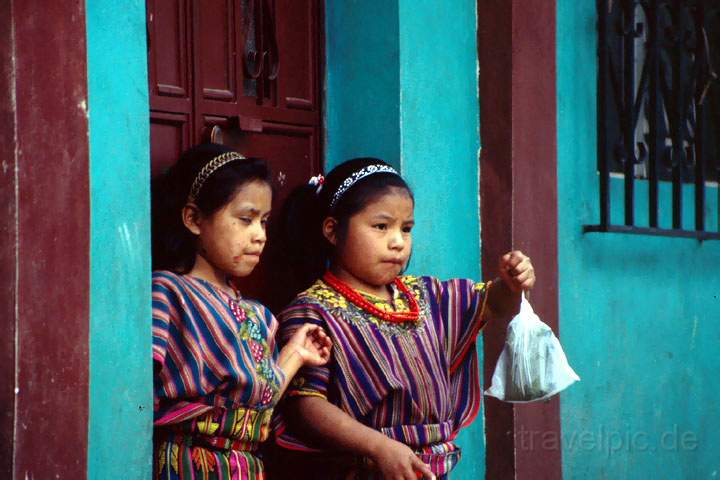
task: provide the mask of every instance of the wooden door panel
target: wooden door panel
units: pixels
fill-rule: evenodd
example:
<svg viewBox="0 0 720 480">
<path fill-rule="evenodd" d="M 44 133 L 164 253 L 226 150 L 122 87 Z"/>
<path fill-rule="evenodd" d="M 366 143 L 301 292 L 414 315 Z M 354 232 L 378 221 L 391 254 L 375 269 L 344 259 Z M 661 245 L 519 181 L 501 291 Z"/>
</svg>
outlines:
<svg viewBox="0 0 720 480">
<path fill-rule="evenodd" d="M 196 23 L 195 28 L 196 56 L 196 68 L 200 94 L 202 99 L 229 102 L 235 101 L 237 92 L 238 75 L 236 57 L 237 33 L 237 11 L 234 0 L 204 0 L 196 4 Z"/>
<path fill-rule="evenodd" d="M 151 153 L 151 176 L 155 176 L 163 172 L 169 167 L 176 162 L 182 152 L 190 146 L 190 116 L 187 114 L 180 114 L 157 112 L 151 112 L 150 125 Z"/>
<path fill-rule="evenodd" d="M 317 34 L 318 21 L 316 0 L 299 1 L 295 0 L 276 0 L 277 24 L 277 34 L 279 49 L 282 54 L 278 79 L 278 84 L 279 93 L 282 99 L 281 107 L 293 109 L 316 110 L 315 85 L 317 74 L 317 59 L 318 55 Z"/>
<path fill-rule="evenodd" d="M 315 160 L 318 140 L 316 127 L 308 127 L 280 124 L 269 122 L 262 122 L 257 126 L 263 130 L 256 132 L 245 132 L 235 129 L 223 131 L 224 144 L 229 146 L 246 156 L 260 157 L 266 159 L 272 168 L 275 187 L 275 200 L 277 204 L 282 203 L 289 192 L 298 185 L 307 181 L 310 177 L 319 173 L 319 163 Z M 214 123 L 210 118 L 208 123 Z"/>
<path fill-rule="evenodd" d="M 153 97 L 167 96 L 172 97 L 189 98 L 191 90 L 191 80 L 189 42 L 188 30 L 189 26 L 188 5 L 186 0 L 148 0 L 147 5 L 148 25 L 150 94 L 152 103 Z"/>
<path fill-rule="evenodd" d="M 318 98 L 320 41 L 320 11 L 318 0 L 236 0 L 234 4 L 227 0 L 213 0 L 195 4 L 195 65 L 197 82 L 195 128 L 198 133 L 203 129 L 203 116 L 222 116 L 229 119 L 241 115 L 277 122 L 308 125 L 317 125 L 319 121 L 319 105 Z M 273 38 L 277 40 L 279 52 L 279 68 L 276 78 L 272 79 L 274 60 Z M 251 78 L 260 71 L 258 79 Z M 232 24 L 236 28 L 233 35 Z"/>
<path fill-rule="evenodd" d="M 293 109 L 279 109 L 264 107 L 255 105 L 250 107 L 241 106 L 231 103 L 208 101 L 203 101 L 197 108 L 200 115 L 197 119 L 199 128 L 202 129 L 203 116 L 208 116 L 223 117 L 229 121 L 238 117 L 251 117 L 279 123 L 298 124 L 313 126 L 319 123 L 319 116 L 317 112 Z"/>
</svg>

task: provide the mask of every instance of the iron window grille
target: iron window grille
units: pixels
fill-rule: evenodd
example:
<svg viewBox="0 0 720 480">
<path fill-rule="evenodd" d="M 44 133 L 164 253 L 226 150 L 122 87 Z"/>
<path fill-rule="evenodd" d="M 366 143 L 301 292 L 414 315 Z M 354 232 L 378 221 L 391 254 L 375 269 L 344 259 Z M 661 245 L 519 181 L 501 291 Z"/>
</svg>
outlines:
<svg viewBox="0 0 720 480">
<path fill-rule="evenodd" d="M 701 240 L 720 239 L 720 231 L 706 230 L 705 213 L 708 182 L 720 182 L 720 84 L 716 70 L 720 63 L 720 0 L 598 0 L 599 36 L 598 119 L 598 164 L 600 183 L 600 225 L 584 225 L 584 232 L 615 232 L 688 237 Z M 611 200 L 610 185 L 611 172 L 624 175 L 624 224 L 610 224 Z M 659 225 L 659 181 L 669 181 L 672 185 L 672 226 L 668 228 Z M 648 182 L 648 226 L 637 226 L 635 211 L 635 183 L 638 178 Z M 683 189 L 694 184 L 694 230 L 683 229 Z M 718 224 L 720 230 L 720 188 L 718 188 Z"/>
</svg>

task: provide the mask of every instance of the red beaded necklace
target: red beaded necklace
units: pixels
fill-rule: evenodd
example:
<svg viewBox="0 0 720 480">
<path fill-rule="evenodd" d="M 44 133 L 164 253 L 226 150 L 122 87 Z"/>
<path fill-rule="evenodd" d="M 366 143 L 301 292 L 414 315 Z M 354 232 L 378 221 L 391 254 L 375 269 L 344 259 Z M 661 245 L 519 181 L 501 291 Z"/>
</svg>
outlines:
<svg viewBox="0 0 720 480">
<path fill-rule="evenodd" d="M 419 320 L 419 306 L 417 301 L 408 288 L 402 282 L 399 278 L 395 278 L 394 283 L 399 290 L 404 293 L 408 300 L 410 311 L 406 312 L 391 312 L 380 309 L 364 297 L 357 291 L 338 278 L 328 270 L 323 276 L 323 281 L 355 305 L 377 317 L 386 321 L 394 323 L 413 322 Z"/>
</svg>

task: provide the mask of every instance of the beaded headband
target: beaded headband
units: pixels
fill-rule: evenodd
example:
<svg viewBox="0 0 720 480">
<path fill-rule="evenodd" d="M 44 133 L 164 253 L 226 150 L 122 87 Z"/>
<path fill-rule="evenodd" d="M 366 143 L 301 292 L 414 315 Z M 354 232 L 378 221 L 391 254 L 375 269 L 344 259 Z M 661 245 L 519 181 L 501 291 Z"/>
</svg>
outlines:
<svg viewBox="0 0 720 480">
<path fill-rule="evenodd" d="M 247 158 L 236 152 L 227 152 L 215 157 L 206 164 L 197 175 L 192 184 L 188 198 L 188 202 L 194 202 L 198 195 L 204 183 L 211 174 L 224 165 L 232 161 L 245 159 Z"/>
<path fill-rule="evenodd" d="M 377 164 L 369 165 L 357 171 L 352 173 L 349 177 L 345 179 L 334 194 L 330 202 L 330 208 L 333 208 L 345 192 L 361 179 L 370 175 L 378 173 L 391 173 L 396 175 L 400 175 L 394 168 L 387 165 Z"/>
</svg>

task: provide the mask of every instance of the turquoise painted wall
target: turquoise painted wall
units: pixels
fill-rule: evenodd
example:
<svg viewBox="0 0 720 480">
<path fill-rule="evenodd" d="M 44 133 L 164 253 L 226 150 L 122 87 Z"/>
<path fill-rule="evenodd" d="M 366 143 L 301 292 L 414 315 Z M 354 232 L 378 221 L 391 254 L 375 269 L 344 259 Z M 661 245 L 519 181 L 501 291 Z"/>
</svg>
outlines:
<svg viewBox="0 0 720 480">
<path fill-rule="evenodd" d="M 416 196 L 416 226 L 414 232 L 415 243 L 410 273 L 431 274 L 441 278 L 466 277 L 480 280 L 479 171 L 479 111 L 476 30 L 476 2 L 472 0 L 455 0 L 450 8 L 442 0 L 399 0 L 401 100 L 400 104 L 401 162 L 402 173 L 414 189 Z M 461 432 L 457 442 L 463 450 L 463 458 L 453 474 L 456 479 L 484 479 L 485 463 L 484 410 L 473 424 Z M 478 352 L 482 353 L 482 341 L 478 341 Z"/>
<path fill-rule="evenodd" d="M 720 262 L 720 242 L 613 234 L 582 234 L 582 225 L 599 222 L 596 144 L 597 47 L 595 2 L 558 1 L 557 24 L 559 223 L 560 309 L 560 332 L 569 360 L 583 380 L 561 395 L 563 465 L 565 478 L 714 478 L 720 473 L 720 416 L 716 378 L 720 363 L 717 351 L 720 338 L 720 277 L 716 270 Z M 664 226 L 669 226 L 670 189 L 662 185 Z M 685 196 L 687 227 L 691 225 L 692 189 L 688 188 Z M 619 200 L 614 207 L 622 207 L 622 180 L 613 181 L 613 193 Z M 641 208 L 646 205 L 647 185 L 639 184 L 637 197 Z M 712 188 L 708 209 L 717 211 L 717 190 Z M 613 208 L 613 219 L 623 218 L 621 209 Z M 648 222 L 643 207 L 640 217 L 640 222 Z M 709 227 L 717 229 L 717 222 L 712 220 Z"/>
<path fill-rule="evenodd" d="M 409 272 L 419 274 L 430 274 L 442 278 L 465 277 L 480 279 L 478 152 L 479 146 L 479 109 L 477 75 L 476 6 L 473 0 L 457 0 L 450 9 L 441 0 L 375 2 L 375 7 L 368 7 L 366 2 L 345 1 L 327 2 L 327 167 L 353 156 L 377 155 L 399 166 L 416 194 L 416 212 L 415 246 Z M 476 422 L 461 433 L 458 441 L 463 449 L 463 458 L 455 473 L 456 478 L 484 478 L 485 462 L 484 430 L 481 412 Z M 365 37 L 376 36 L 371 43 Z"/>
<path fill-rule="evenodd" d="M 330 167 L 352 157 L 371 156 L 393 161 L 400 158 L 399 135 L 399 70 L 398 7 L 396 1 L 377 0 L 349 1 L 328 0 L 326 4 L 326 64 L 326 136 L 325 151 L 326 165 Z"/>
<path fill-rule="evenodd" d="M 152 425 L 152 381 L 150 339 L 151 326 L 150 295 L 150 260 L 149 129 L 146 54 L 145 2 L 137 0 L 114 1 L 96 0 L 87 2 L 87 41 L 88 49 L 91 222 L 90 412 L 88 448 L 88 479 L 146 479 L 151 477 Z"/>
</svg>

